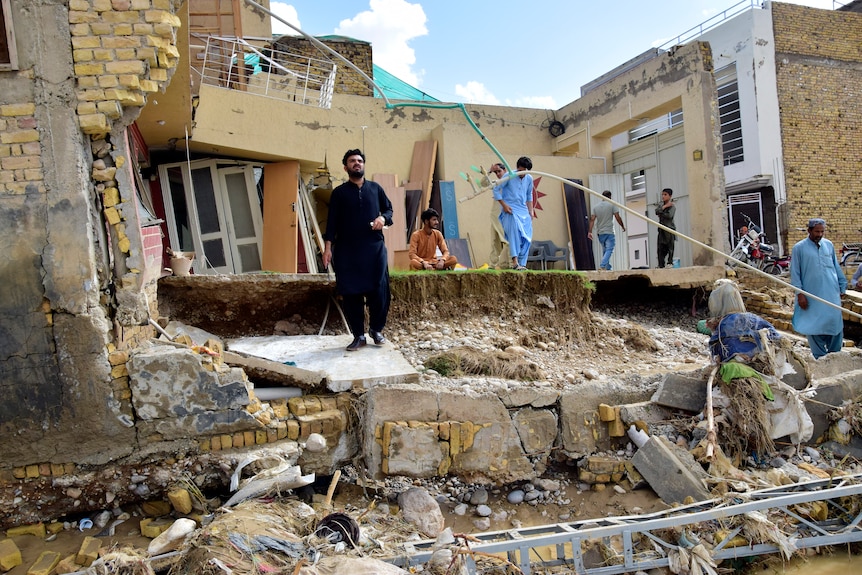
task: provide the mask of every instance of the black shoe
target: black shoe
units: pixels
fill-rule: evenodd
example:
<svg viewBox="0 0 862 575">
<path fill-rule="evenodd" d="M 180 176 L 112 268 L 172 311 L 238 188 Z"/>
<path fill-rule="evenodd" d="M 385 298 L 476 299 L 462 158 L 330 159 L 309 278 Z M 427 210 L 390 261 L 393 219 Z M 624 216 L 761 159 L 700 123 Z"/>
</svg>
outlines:
<svg viewBox="0 0 862 575">
<path fill-rule="evenodd" d="M 365 336 L 355 337 L 351 343 L 346 347 L 346 351 L 355 351 L 362 347 L 367 346 L 367 341 Z"/>
<path fill-rule="evenodd" d="M 369 333 L 375 345 L 381 345 L 385 343 L 386 339 L 381 332 L 374 331 L 370 331 Z"/>
</svg>

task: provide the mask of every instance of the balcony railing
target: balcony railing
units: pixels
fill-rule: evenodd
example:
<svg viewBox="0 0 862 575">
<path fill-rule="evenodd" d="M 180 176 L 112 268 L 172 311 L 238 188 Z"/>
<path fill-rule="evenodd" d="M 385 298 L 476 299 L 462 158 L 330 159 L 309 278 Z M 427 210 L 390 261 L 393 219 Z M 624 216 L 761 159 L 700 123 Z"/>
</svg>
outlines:
<svg viewBox="0 0 862 575">
<path fill-rule="evenodd" d="M 197 57 L 203 59 L 202 66 L 195 69 L 202 84 L 217 86 L 281 100 L 328 109 L 331 105 L 337 67 L 333 62 L 275 49 L 255 46 L 241 38 L 209 36 L 205 38 L 205 48 Z"/>
</svg>

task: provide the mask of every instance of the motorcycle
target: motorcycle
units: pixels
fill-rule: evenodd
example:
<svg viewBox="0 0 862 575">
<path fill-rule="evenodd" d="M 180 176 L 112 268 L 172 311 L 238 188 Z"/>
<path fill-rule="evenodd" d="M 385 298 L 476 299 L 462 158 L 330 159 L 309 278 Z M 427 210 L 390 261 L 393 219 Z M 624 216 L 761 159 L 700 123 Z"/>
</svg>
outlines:
<svg viewBox="0 0 862 575">
<path fill-rule="evenodd" d="M 786 276 L 790 274 L 790 267 L 791 255 L 786 255 L 781 257 L 769 256 L 766 258 L 763 266 L 762 271 L 773 275 Z"/>
<path fill-rule="evenodd" d="M 747 221 L 747 225 L 742 226 L 738 232 L 738 240 L 736 245 L 729 255 L 733 259 L 729 261 L 730 266 L 735 265 L 736 261 L 740 261 L 756 268 L 762 270 L 767 262 L 767 258 L 772 256 L 774 249 L 771 245 L 767 243 L 765 234 L 758 225 L 753 222 L 746 214 L 741 214 L 743 218 Z"/>
</svg>

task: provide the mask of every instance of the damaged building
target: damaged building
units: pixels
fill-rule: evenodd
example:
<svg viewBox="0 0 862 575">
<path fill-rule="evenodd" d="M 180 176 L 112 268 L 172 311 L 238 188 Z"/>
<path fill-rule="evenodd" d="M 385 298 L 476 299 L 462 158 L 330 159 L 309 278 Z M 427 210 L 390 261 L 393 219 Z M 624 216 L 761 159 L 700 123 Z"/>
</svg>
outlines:
<svg viewBox="0 0 862 575">
<path fill-rule="evenodd" d="M 240 451 L 325 437 L 328 451 L 304 454 L 304 465 L 325 474 L 362 453 L 370 476 L 451 474 L 500 484 L 535 478 L 550 462 L 530 455 L 558 446 L 573 459 L 586 457 L 613 437 L 597 406 L 635 403 L 648 399 L 627 389 L 589 383 L 567 393 L 501 392 L 490 400 L 416 388 L 417 373 L 408 366 L 388 379 L 373 375 L 365 382 L 258 360 L 226 348 L 222 338 L 269 334 L 298 307 L 320 325 L 329 316 L 334 282 L 318 262 L 319 227 L 330 190 L 342 180 L 340 158 L 346 149 L 362 147 L 372 179 L 382 183 L 398 207 L 401 225 L 387 231 L 391 269 L 399 269 L 418 208 L 439 205 L 447 239 L 458 240 L 476 268 L 490 250 L 490 194 L 472 168 L 499 161 L 487 138 L 507 161 L 529 154 L 537 170 L 595 189 L 611 189 L 615 200 L 648 217 L 664 187 L 674 188 L 679 232 L 727 253 L 729 232 L 741 204 L 756 203 L 762 222 L 788 246 L 803 236 L 797 229 L 814 213 L 827 217 L 833 242 L 856 239 L 862 190 L 855 168 L 861 154 L 859 101 L 862 16 L 851 11 L 826 11 L 769 2 L 742 15 L 751 22 L 735 56 L 715 50 L 712 38 L 691 38 L 620 67 L 550 116 L 547 110 L 476 105 L 445 106 L 415 93 L 410 100 L 376 93 L 362 75 L 378 79 L 371 44 L 348 38 L 271 38 L 271 16 L 247 3 L 161 0 L 38 2 L 3 0 L 5 38 L 0 56 L 0 216 L 2 227 L 0 378 L 0 493 L 4 502 L 41 492 L 48 500 L 26 499 L 0 513 L 0 523 L 49 520 L 59 514 L 154 496 L 172 486 L 171 473 L 185 467 L 205 485 L 226 480 L 220 462 L 238 463 Z M 536 237 L 567 249 L 561 268 L 595 271 L 595 254 L 584 234 L 592 195 L 547 176 L 537 184 Z M 649 270 L 656 229 L 633 217 L 612 268 L 635 271 L 648 285 L 705 286 L 724 274 L 724 258 L 695 244 L 679 242 L 680 270 Z M 582 274 L 530 284 L 553 295 L 557 311 L 588 323 L 589 289 Z M 256 369 L 301 390 L 297 397 L 265 401 L 255 396 L 249 377 Z M 451 294 L 482 309 L 482 295 L 466 280 L 448 279 Z M 434 291 L 407 278 L 393 304 Z M 159 319 L 178 317 L 208 332 L 182 333 Z M 67 495 L 76 480 L 101 486 L 77 500 Z M 501 293 L 522 294 L 525 286 L 505 277 L 495 279 Z M 218 296 L 235 278 L 246 298 Z M 734 121 L 745 148 L 730 146 Z M 728 34 L 717 29 L 715 41 L 731 45 Z M 541 308 L 529 317 L 538 325 L 544 320 Z M 361 420 L 367 426 L 362 436 L 351 429 Z M 168 330 L 171 341 L 151 342 Z M 772 78 L 771 92 L 756 87 Z M 154 479 L 140 479 L 143 465 Z"/>
</svg>

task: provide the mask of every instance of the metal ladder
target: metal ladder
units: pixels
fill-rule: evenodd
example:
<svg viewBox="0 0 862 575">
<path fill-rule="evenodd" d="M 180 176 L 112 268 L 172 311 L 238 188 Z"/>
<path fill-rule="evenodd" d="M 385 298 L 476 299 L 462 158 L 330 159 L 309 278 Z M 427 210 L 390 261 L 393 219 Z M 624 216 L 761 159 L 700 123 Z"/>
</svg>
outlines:
<svg viewBox="0 0 862 575">
<path fill-rule="evenodd" d="M 770 510 L 769 519 L 775 522 L 777 518 L 795 524 L 795 532 L 787 533 L 796 549 L 834 545 L 862 541 L 862 497 L 855 501 L 851 510 L 844 499 L 862 495 L 862 474 L 789 485 L 733 495 L 732 499 L 715 499 L 646 515 L 604 518 L 485 533 L 474 536 L 481 542 L 470 544 L 466 555 L 469 574 L 483 573 L 474 558 L 480 554 L 502 554 L 525 575 L 530 575 L 535 568 L 548 569 L 563 567 L 578 574 L 593 575 L 611 575 L 668 566 L 669 560 L 666 550 L 677 549 L 678 541 L 667 541 L 666 534 L 680 531 L 694 533 L 704 529 L 697 524 L 708 522 L 729 525 L 735 516 L 762 510 Z M 727 546 L 743 530 L 743 524 L 727 531 L 726 536 L 715 544 L 710 556 L 716 561 L 781 552 L 777 545 L 763 543 L 732 547 Z M 610 548 L 612 538 L 623 553 L 614 564 L 586 567 L 582 544 L 591 541 L 600 541 Z M 390 561 L 403 567 L 423 564 L 429 560 L 433 551 L 434 539 L 415 543 L 409 553 Z M 824 521 L 814 521 L 801 515 L 791 507 L 818 501 L 827 502 L 830 518 Z M 552 547 L 556 557 L 542 560 L 537 550 Z M 638 541 L 651 543 L 649 549 L 635 548 Z M 667 530 L 662 534 L 655 534 L 659 530 Z"/>
</svg>

